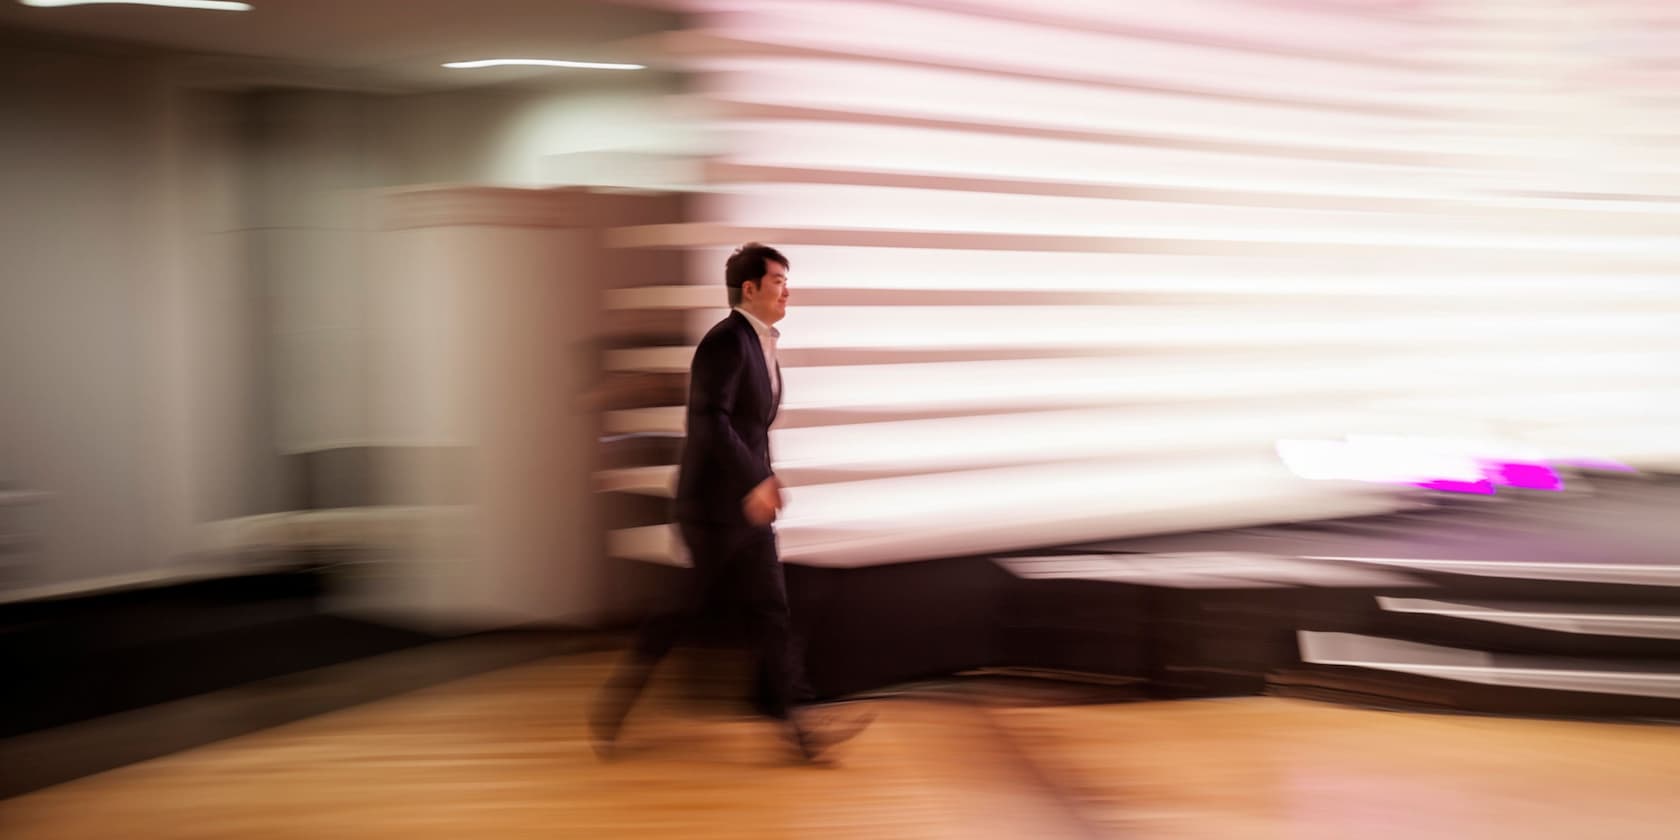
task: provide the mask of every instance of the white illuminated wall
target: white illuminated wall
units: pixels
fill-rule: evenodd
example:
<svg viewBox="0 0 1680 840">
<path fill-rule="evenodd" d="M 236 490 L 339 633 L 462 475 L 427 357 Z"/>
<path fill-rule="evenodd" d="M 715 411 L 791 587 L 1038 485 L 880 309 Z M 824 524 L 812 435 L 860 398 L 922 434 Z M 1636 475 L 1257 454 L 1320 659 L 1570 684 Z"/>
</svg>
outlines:
<svg viewBox="0 0 1680 840">
<path fill-rule="evenodd" d="M 613 307 L 691 309 L 691 339 L 722 315 L 721 264 L 734 245 L 756 238 L 791 256 L 791 312 L 781 327 L 787 400 L 772 441 L 778 470 L 794 487 L 779 533 L 789 561 L 844 565 L 1019 548 L 1133 534 L 1383 510 L 1401 497 L 1388 485 L 1302 479 L 1281 461 L 1277 442 L 1386 434 L 1485 441 L 1545 459 L 1602 458 L 1646 468 L 1671 466 L 1680 452 L 1680 203 L 1673 41 L 1680 15 L 1655 2 L 1326 2 L 1046 0 L 913 0 L 906 2 L 691 0 L 694 26 L 662 41 L 667 57 L 698 75 L 695 102 L 718 146 L 694 223 L 622 231 L 622 245 L 689 249 L 691 285 L 618 292 Z M 680 406 L 616 412 L 608 422 L 619 433 L 681 434 Z M 609 362 L 618 370 L 683 372 L 692 348 L 618 351 Z M 669 554 L 668 528 L 650 527 L 615 534 L 619 553 L 654 558 Z M 667 493 L 669 469 L 615 476 L 624 488 Z"/>
</svg>

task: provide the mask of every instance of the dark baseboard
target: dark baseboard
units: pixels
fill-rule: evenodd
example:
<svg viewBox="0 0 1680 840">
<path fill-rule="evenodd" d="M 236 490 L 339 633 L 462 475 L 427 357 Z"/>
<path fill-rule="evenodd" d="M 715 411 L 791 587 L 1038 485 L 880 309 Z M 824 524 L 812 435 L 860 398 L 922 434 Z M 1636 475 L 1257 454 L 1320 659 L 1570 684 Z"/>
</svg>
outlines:
<svg viewBox="0 0 1680 840">
<path fill-rule="evenodd" d="M 391 653 L 267 678 L 168 702 L 0 740 L 0 798 L 15 796 L 105 771 L 338 710 L 391 697 L 457 679 L 549 657 L 612 647 L 619 636 L 571 630 L 535 628 L 484 633 L 432 642 Z"/>
</svg>

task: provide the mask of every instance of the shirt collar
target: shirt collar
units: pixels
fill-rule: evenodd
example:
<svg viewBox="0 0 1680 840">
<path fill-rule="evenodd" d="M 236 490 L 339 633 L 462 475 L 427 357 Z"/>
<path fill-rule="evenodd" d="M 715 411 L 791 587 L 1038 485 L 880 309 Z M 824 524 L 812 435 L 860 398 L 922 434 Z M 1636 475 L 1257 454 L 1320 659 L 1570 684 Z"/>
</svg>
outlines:
<svg viewBox="0 0 1680 840">
<path fill-rule="evenodd" d="M 764 323 L 756 317 L 741 307 L 733 307 L 734 311 L 738 312 L 745 317 L 759 335 L 763 337 L 779 338 L 779 330 Z"/>
</svg>

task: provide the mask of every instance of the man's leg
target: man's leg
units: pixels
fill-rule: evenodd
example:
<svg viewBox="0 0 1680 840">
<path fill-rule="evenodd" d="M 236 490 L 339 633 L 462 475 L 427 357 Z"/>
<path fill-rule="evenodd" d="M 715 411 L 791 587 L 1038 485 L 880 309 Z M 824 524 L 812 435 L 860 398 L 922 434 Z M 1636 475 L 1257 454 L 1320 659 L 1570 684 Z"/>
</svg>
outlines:
<svg viewBox="0 0 1680 840">
<path fill-rule="evenodd" d="M 843 720 L 832 716 L 821 724 L 800 705 L 807 699 L 802 658 L 792 630 L 783 569 L 777 553 L 774 534 L 770 529 L 754 529 L 737 548 L 733 557 L 739 564 L 736 577 L 744 591 L 740 593 L 754 639 L 757 654 L 758 706 L 765 715 L 785 723 L 788 737 L 807 760 L 816 758 L 823 750 L 854 737 L 873 720 L 872 714 L 853 715 Z"/>
<path fill-rule="evenodd" d="M 689 632 L 715 596 L 715 547 L 703 531 L 682 525 L 682 534 L 694 565 L 685 582 L 686 590 L 676 611 L 650 617 L 640 627 L 630 649 L 601 690 L 591 712 L 590 724 L 597 752 L 605 757 L 615 742 L 629 713 L 645 688 L 656 667 L 670 652 L 681 637 Z"/>
<path fill-rule="evenodd" d="M 745 615 L 750 645 L 755 655 L 756 703 L 762 713 L 777 719 L 787 719 L 796 696 L 796 686 L 801 680 L 801 667 L 792 635 L 791 623 L 783 573 L 777 553 L 773 531 L 766 528 L 744 531 L 731 559 L 736 565 L 736 578 L 742 590 L 737 595 Z"/>
</svg>

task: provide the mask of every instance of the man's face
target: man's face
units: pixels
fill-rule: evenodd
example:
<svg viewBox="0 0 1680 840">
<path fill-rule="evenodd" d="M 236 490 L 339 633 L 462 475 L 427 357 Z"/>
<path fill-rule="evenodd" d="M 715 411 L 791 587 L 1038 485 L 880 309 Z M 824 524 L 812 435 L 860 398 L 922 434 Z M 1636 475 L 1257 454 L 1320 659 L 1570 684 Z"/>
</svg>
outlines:
<svg viewBox="0 0 1680 840">
<path fill-rule="evenodd" d="M 774 261 L 766 261 L 767 272 L 762 280 L 756 283 L 749 281 L 743 284 L 743 293 L 748 308 L 766 324 L 773 324 L 785 318 L 788 295 L 787 276 L 787 267 Z"/>
</svg>

